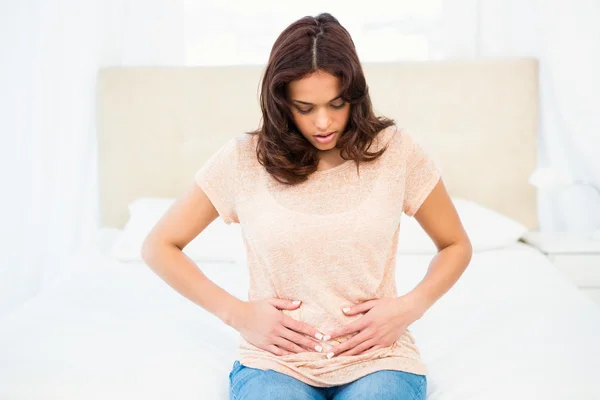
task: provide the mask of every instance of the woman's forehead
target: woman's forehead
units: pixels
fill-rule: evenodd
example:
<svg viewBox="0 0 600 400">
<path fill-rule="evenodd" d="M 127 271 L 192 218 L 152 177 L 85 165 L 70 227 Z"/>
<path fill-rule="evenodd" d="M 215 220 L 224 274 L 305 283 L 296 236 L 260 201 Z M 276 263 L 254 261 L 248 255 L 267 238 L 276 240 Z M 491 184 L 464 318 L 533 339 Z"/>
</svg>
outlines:
<svg viewBox="0 0 600 400">
<path fill-rule="evenodd" d="M 339 78 L 323 71 L 318 71 L 298 80 L 290 82 L 289 87 L 289 94 L 291 99 L 316 104 L 326 103 L 331 101 L 339 96 L 340 87 L 341 83 Z"/>
</svg>

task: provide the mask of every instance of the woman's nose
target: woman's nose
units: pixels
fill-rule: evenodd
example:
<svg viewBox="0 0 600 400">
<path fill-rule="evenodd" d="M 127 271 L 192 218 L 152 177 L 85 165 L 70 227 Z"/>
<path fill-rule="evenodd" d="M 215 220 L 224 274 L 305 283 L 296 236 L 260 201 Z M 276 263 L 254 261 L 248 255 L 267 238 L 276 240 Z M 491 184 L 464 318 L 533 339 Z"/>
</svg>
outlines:
<svg viewBox="0 0 600 400">
<path fill-rule="evenodd" d="M 316 125 L 316 129 L 321 132 L 325 131 L 330 125 L 331 124 L 331 120 L 327 112 L 325 111 L 321 111 L 317 113 L 315 124 Z"/>
</svg>

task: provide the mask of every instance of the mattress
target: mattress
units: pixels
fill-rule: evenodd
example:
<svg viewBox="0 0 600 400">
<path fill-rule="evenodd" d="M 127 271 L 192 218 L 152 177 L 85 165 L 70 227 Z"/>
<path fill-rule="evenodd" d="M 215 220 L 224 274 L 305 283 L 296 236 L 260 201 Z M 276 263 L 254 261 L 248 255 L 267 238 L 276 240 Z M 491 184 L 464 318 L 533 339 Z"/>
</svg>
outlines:
<svg viewBox="0 0 600 400">
<path fill-rule="evenodd" d="M 228 374 L 235 359 L 238 333 L 173 290 L 142 263 L 119 263 L 102 252 L 87 255 L 79 270 L 0 320 L 0 399 L 7 399 L 196 399 L 228 399 Z M 432 400 L 555 399 L 600 399 L 600 308 L 583 295 L 539 252 L 522 243 L 504 249 L 475 254 L 469 267 L 457 284 L 411 327 L 423 358 L 429 369 L 427 398 Z M 246 266 L 241 264 L 199 263 L 209 278 L 239 298 L 247 299 L 248 278 Z M 397 274 L 399 294 L 409 291 L 422 278 L 432 257 L 427 255 L 403 255 L 398 257 Z"/>
</svg>

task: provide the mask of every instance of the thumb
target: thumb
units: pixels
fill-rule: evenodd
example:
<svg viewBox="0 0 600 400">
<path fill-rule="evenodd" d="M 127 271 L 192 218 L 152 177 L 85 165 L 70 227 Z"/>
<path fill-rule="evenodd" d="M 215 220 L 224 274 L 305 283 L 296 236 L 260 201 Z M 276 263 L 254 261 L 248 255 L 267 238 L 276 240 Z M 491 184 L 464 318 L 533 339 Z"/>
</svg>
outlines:
<svg viewBox="0 0 600 400">
<path fill-rule="evenodd" d="M 346 307 L 342 309 L 345 315 L 352 316 L 369 311 L 375 304 L 373 300 L 369 300 L 360 304 L 349 307 Z"/>
<path fill-rule="evenodd" d="M 293 300 L 272 298 L 268 300 L 269 304 L 270 304 L 278 309 L 283 310 L 291 310 L 295 309 L 299 307 L 301 303 L 301 301 L 297 300 L 291 301 Z"/>
</svg>

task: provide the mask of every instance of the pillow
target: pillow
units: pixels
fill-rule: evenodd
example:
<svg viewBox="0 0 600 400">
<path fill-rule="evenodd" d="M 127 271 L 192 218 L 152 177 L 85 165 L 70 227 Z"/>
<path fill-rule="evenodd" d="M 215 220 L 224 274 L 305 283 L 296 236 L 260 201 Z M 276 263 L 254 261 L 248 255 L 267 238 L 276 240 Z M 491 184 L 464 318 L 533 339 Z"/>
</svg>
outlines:
<svg viewBox="0 0 600 400">
<path fill-rule="evenodd" d="M 112 249 L 111 254 L 117 260 L 127 262 L 137 262 L 142 261 L 141 254 L 141 248 L 144 240 L 152 228 L 174 202 L 175 198 L 139 198 L 128 206 L 130 218 Z M 239 224 L 226 224 L 219 216 L 200 234 L 189 243 L 182 251 L 194 261 L 207 262 L 245 263 L 245 249 Z"/>
<path fill-rule="evenodd" d="M 471 201 L 459 198 L 452 198 L 453 202 L 461 219 L 466 232 L 471 240 L 474 252 L 479 252 L 506 247 L 517 242 L 528 230 L 524 225 L 498 212 Z M 438 251 L 432 241 L 415 219 L 403 214 L 401 220 L 398 249 L 397 254 L 432 254 Z"/>
</svg>

